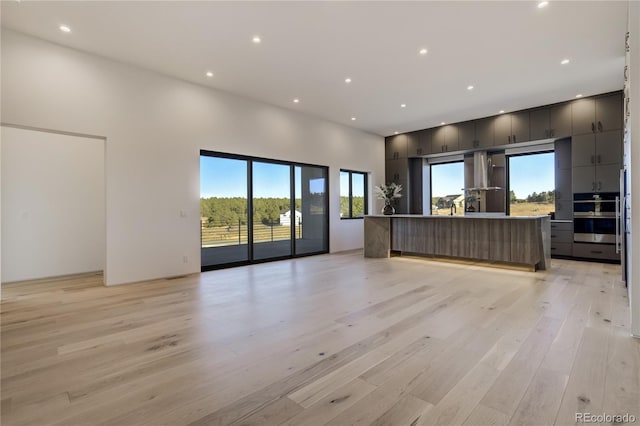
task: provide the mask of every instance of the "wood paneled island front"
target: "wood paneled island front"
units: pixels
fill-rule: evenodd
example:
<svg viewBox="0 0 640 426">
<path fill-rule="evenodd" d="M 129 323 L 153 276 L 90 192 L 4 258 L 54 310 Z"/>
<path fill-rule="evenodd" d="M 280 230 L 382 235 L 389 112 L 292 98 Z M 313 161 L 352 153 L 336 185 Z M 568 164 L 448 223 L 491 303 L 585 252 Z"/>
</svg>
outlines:
<svg viewBox="0 0 640 426">
<path fill-rule="evenodd" d="M 537 269 L 544 270 L 550 266 L 550 216 L 470 216 L 373 215 L 365 217 L 364 226 L 364 257 L 381 258 L 390 257 L 392 252 L 401 254 L 453 258 L 521 265 L 525 265 L 533 270 Z"/>
</svg>

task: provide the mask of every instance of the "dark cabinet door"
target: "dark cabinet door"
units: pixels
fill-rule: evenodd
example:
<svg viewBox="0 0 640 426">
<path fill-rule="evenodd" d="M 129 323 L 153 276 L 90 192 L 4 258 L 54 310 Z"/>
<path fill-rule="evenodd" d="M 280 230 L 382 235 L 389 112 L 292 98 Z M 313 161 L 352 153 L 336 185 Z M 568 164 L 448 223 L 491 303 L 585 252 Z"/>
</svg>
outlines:
<svg viewBox="0 0 640 426">
<path fill-rule="evenodd" d="M 573 220 L 573 203 L 571 199 L 566 200 L 564 199 L 562 200 L 556 200 L 555 207 L 555 218 L 559 220 Z"/>
<path fill-rule="evenodd" d="M 385 142 L 385 158 L 388 160 L 398 159 L 403 158 L 407 158 L 407 134 L 401 134 L 399 135 L 395 135 L 387 138 Z"/>
<path fill-rule="evenodd" d="M 458 130 L 458 149 L 463 150 L 469 150 L 476 147 L 475 121 L 467 121 L 459 124 L 455 126 Z"/>
<path fill-rule="evenodd" d="M 595 132 L 596 128 L 595 123 L 595 100 L 590 98 L 588 99 L 582 99 L 572 102 L 572 134 L 577 135 L 591 133 Z"/>
<path fill-rule="evenodd" d="M 494 145 L 494 118 L 485 118 L 483 119 L 475 120 L 475 134 L 476 144 L 478 148 L 487 147 Z"/>
<path fill-rule="evenodd" d="M 611 131 L 607 131 L 595 134 L 595 153 L 596 157 L 595 161 L 596 165 L 615 164 L 621 165 L 622 161 L 622 149 L 623 145 L 622 130 L 613 130 Z"/>
<path fill-rule="evenodd" d="M 549 115 L 549 108 L 541 108 L 530 111 L 530 140 L 537 140 L 546 139 L 551 137 Z"/>
<path fill-rule="evenodd" d="M 615 94 L 596 98 L 595 103 L 595 113 L 597 130 L 601 132 L 612 130 L 622 129 L 623 121 L 623 101 L 621 92 Z"/>
<path fill-rule="evenodd" d="M 431 147 L 431 152 L 435 154 L 436 153 L 441 153 L 445 152 L 445 140 L 446 126 L 440 126 L 442 127 L 434 128 L 433 135 Z"/>
<path fill-rule="evenodd" d="M 596 164 L 595 149 L 595 134 L 586 134 L 574 136 L 572 138 L 572 167 L 588 166 L 592 166 Z"/>
<path fill-rule="evenodd" d="M 496 116 L 494 120 L 494 145 L 503 145 L 511 143 L 512 134 L 511 131 L 511 114 L 503 114 L 502 115 Z"/>
<path fill-rule="evenodd" d="M 557 138 L 561 138 L 571 136 L 572 132 L 572 109 L 570 103 L 564 103 L 562 104 L 556 105 L 549 108 L 549 126 L 550 137 Z"/>
<path fill-rule="evenodd" d="M 556 169 L 570 169 L 572 166 L 571 143 L 573 142 L 569 139 L 563 139 L 555 142 L 554 146 L 556 165 Z"/>
<path fill-rule="evenodd" d="M 555 171 L 555 195 L 556 199 L 572 199 L 572 169 L 560 169 Z"/>
<path fill-rule="evenodd" d="M 432 152 L 432 148 L 433 130 L 431 129 L 427 129 L 419 131 L 419 138 L 422 155 L 428 154 Z"/>
<path fill-rule="evenodd" d="M 614 164 L 610 165 L 595 166 L 595 172 L 596 192 L 620 192 L 620 170 L 621 166 L 618 164 Z"/>
<path fill-rule="evenodd" d="M 422 155 L 419 134 L 419 132 L 411 132 L 407 134 L 407 150 L 409 158 L 417 157 Z"/>
<path fill-rule="evenodd" d="M 512 134 L 511 143 L 525 142 L 530 140 L 530 116 L 529 111 L 523 111 L 517 113 L 511 114 L 511 128 Z"/>
<path fill-rule="evenodd" d="M 394 183 L 398 184 L 402 184 L 405 189 L 409 176 L 408 163 L 408 159 L 400 159 L 396 160 L 387 160 L 385 163 L 385 181 L 387 184 Z M 406 193 L 403 189 L 403 196 L 406 196 Z"/>
<path fill-rule="evenodd" d="M 574 167 L 572 170 L 572 184 L 574 193 L 587 193 L 596 191 L 595 174 L 595 166 L 582 166 L 580 167 Z"/>
<path fill-rule="evenodd" d="M 458 150 L 459 140 L 459 130 L 457 126 L 451 125 L 445 125 L 445 152 L 456 151 Z"/>
</svg>

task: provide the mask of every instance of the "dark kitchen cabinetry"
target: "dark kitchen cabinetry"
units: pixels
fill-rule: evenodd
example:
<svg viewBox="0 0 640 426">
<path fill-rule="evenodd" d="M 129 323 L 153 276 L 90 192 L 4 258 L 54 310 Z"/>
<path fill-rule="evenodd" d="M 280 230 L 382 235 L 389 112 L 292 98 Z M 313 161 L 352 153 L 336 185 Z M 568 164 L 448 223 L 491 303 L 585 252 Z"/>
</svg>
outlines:
<svg viewBox="0 0 640 426">
<path fill-rule="evenodd" d="M 585 166 L 574 167 L 572 171 L 573 189 L 574 193 L 601 192 L 620 192 L 619 176 L 621 167 L 620 164 L 609 164 L 611 165 Z"/>
<path fill-rule="evenodd" d="M 494 137 L 494 127 L 492 118 L 486 118 L 455 124 L 458 129 L 458 149 L 463 151 L 472 149 L 490 147 L 493 145 Z"/>
<path fill-rule="evenodd" d="M 556 141 L 554 149 L 555 155 L 555 218 L 561 220 L 571 220 L 573 217 L 573 205 L 572 201 L 573 197 L 572 188 L 572 149 L 571 140 L 567 138 Z"/>
<path fill-rule="evenodd" d="M 405 158 L 406 159 L 395 159 L 387 160 L 385 164 L 385 180 L 387 184 L 394 183 L 402 185 L 403 189 L 402 191 L 403 197 L 395 200 L 393 205 L 396 210 L 396 213 L 408 213 L 409 199 L 408 195 L 411 188 L 409 188 L 407 184 L 409 180 L 409 160 Z"/>
<path fill-rule="evenodd" d="M 427 154 L 431 153 L 431 142 L 433 130 L 429 129 L 413 132 L 407 134 L 408 138 L 408 158 L 420 157 Z"/>
<path fill-rule="evenodd" d="M 621 129 L 623 124 L 622 113 L 623 108 L 622 93 L 616 93 L 611 95 L 607 95 L 591 98 L 580 99 L 572 103 L 572 134 L 577 135 L 602 132 Z"/>
<path fill-rule="evenodd" d="M 551 242 L 550 246 L 552 256 L 572 256 L 573 234 L 573 221 L 556 221 L 552 220 L 550 225 L 551 229 Z"/>
<path fill-rule="evenodd" d="M 530 114 L 528 110 L 510 114 L 503 114 L 495 118 L 494 123 L 494 145 L 501 145 L 529 141 L 530 139 Z"/>
<path fill-rule="evenodd" d="M 612 130 L 593 134 L 576 135 L 572 139 L 573 193 L 587 192 L 619 192 L 619 172 L 622 160 L 622 130 Z"/>
<path fill-rule="evenodd" d="M 434 129 L 431 146 L 431 153 L 440 153 L 456 151 L 458 150 L 458 141 L 459 131 L 457 127 L 453 125 L 445 125 Z"/>
<path fill-rule="evenodd" d="M 407 139 L 408 139 L 406 134 L 401 134 L 386 138 L 385 143 L 385 160 L 392 160 L 404 158 L 407 158 L 408 148 Z"/>
<path fill-rule="evenodd" d="M 561 138 L 571 136 L 572 132 L 571 119 L 571 103 L 564 103 L 553 106 L 535 109 L 530 111 L 530 140 L 538 140 L 552 138 Z"/>
<path fill-rule="evenodd" d="M 458 130 L 458 148 L 461 150 L 469 150 L 475 148 L 476 138 L 476 125 L 474 121 L 467 121 L 455 125 Z"/>
</svg>

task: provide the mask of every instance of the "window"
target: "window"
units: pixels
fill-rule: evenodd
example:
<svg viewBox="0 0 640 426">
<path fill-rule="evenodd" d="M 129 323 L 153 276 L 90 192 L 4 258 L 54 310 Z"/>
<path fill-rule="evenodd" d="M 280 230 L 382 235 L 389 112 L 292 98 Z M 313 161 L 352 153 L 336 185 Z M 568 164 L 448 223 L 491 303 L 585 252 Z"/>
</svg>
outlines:
<svg viewBox="0 0 640 426">
<path fill-rule="evenodd" d="M 430 166 L 431 170 L 431 215 L 448 215 L 452 213 L 459 216 L 464 215 L 465 209 L 464 182 L 464 162 L 456 162 L 440 164 L 433 164 Z"/>
<path fill-rule="evenodd" d="M 367 193 L 367 174 L 363 172 L 359 172 L 346 170 L 341 170 L 340 175 L 340 215 L 341 219 L 361 218 L 368 213 L 367 206 L 368 202 Z"/>
<path fill-rule="evenodd" d="M 554 169 L 555 157 L 554 152 L 546 152 L 513 156 L 509 156 L 509 194 L 508 198 L 509 214 L 513 216 L 547 215 L 555 211 L 555 173 Z"/>
<path fill-rule="evenodd" d="M 328 252 L 329 235 L 328 198 L 327 193 L 328 167 L 285 162 L 281 161 L 201 151 L 200 163 L 201 189 L 201 268 L 205 270 L 228 266 Z"/>
</svg>

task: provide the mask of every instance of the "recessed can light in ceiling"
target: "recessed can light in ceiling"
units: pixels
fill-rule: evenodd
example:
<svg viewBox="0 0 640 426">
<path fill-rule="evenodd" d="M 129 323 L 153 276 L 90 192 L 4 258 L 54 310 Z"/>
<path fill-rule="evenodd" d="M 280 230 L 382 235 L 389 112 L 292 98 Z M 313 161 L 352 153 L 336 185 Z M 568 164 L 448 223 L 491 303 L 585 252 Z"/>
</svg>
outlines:
<svg viewBox="0 0 640 426">
<path fill-rule="evenodd" d="M 571 61 L 568 59 L 563 59 L 561 62 L 562 65 L 565 65 L 569 63 Z"/>
<path fill-rule="evenodd" d="M 352 79 L 350 78 L 346 78 L 345 80 L 345 84 L 346 83 L 348 84 L 352 82 Z"/>
<path fill-rule="evenodd" d="M 423 48 L 419 50 L 419 54 L 422 55 L 426 55 L 428 52 L 429 51 L 425 48 Z"/>
<path fill-rule="evenodd" d="M 503 110 L 501 110 L 500 109 L 499 114 L 502 114 L 506 112 Z"/>
<path fill-rule="evenodd" d="M 299 103 L 300 102 L 299 99 L 295 98 L 297 99 L 293 99 L 294 104 L 295 103 Z"/>
<path fill-rule="evenodd" d="M 261 38 L 259 36 L 255 36 L 252 38 L 252 42 L 256 44 L 262 43 L 261 42 Z"/>
<path fill-rule="evenodd" d="M 71 31 L 70 27 L 69 27 L 65 25 L 60 25 L 59 27 L 60 31 L 64 32 L 65 33 L 70 33 Z"/>
<path fill-rule="evenodd" d="M 442 125 L 443 125 L 447 124 L 444 122 L 439 123 Z"/>
<path fill-rule="evenodd" d="M 407 105 L 405 104 L 401 104 L 400 107 L 402 108 L 406 108 Z"/>
<path fill-rule="evenodd" d="M 574 97 L 579 98 L 580 98 L 584 95 L 581 94 L 578 94 Z"/>
<path fill-rule="evenodd" d="M 467 85 L 467 90 L 471 91 L 472 89 L 473 91 L 474 87 L 473 85 L 469 85 L 468 87 Z"/>
<path fill-rule="evenodd" d="M 206 71 L 206 76 L 210 78 L 214 76 L 213 72 L 209 71 L 207 73 Z"/>
<path fill-rule="evenodd" d="M 542 8 L 546 7 L 549 3 L 548 1 L 541 1 L 543 2 L 539 2 L 537 6 L 538 8 Z"/>
<path fill-rule="evenodd" d="M 396 131 L 395 130 L 394 135 L 398 135 L 399 133 L 400 132 Z"/>
<path fill-rule="evenodd" d="M 356 117 L 351 117 L 351 121 L 355 121 L 356 119 Z"/>
</svg>

